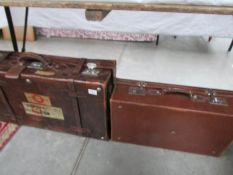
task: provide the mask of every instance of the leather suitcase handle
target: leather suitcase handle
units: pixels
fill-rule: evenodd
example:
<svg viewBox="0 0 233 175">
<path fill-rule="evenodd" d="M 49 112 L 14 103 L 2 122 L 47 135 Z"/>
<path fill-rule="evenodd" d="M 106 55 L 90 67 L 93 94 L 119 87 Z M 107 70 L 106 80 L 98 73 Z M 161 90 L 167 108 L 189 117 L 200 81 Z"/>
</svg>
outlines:
<svg viewBox="0 0 233 175">
<path fill-rule="evenodd" d="M 26 53 L 19 53 L 19 58 L 17 60 L 18 64 L 9 69 L 7 73 L 5 74 L 5 78 L 12 79 L 18 79 L 19 77 L 19 76 L 24 69 L 26 69 L 26 64 L 24 64 L 28 61 L 32 60 L 37 61 L 43 64 L 44 67 L 50 67 L 50 63 L 46 61 L 43 57 L 34 53 L 28 52 L 24 52 Z"/>
<path fill-rule="evenodd" d="M 183 90 L 185 89 L 173 88 L 167 88 L 169 89 L 165 89 L 161 92 L 163 92 L 163 95 L 180 95 L 185 96 L 191 99 L 192 99 L 192 95 L 193 96 L 191 91 Z"/>
<path fill-rule="evenodd" d="M 18 60 L 18 63 L 21 65 L 28 61 L 34 60 L 35 61 L 41 62 L 44 66 L 49 66 L 49 62 L 48 62 L 41 56 L 37 54 L 30 52 L 23 52 L 25 53 L 20 53 Z"/>
</svg>

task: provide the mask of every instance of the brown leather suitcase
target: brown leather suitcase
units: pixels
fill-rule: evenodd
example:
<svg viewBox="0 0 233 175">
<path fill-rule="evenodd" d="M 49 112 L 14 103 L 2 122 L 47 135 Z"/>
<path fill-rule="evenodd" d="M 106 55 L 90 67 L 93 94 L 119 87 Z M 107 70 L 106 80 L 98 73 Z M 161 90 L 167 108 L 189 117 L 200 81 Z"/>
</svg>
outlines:
<svg viewBox="0 0 233 175">
<path fill-rule="evenodd" d="M 17 122 L 14 114 L 13 111 L 10 106 L 4 93 L 2 89 L 2 87 L 0 87 L 0 121 L 9 122 L 15 123 Z"/>
<path fill-rule="evenodd" d="M 31 53 L 12 53 L 8 58 L 1 61 L 2 69 L 0 69 L 0 81 L 4 83 L 3 90 L 8 102 L 12 108 L 19 124 L 23 125 L 27 125 L 69 132 L 85 136 L 88 136 L 100 139 L 109 139 L 109 133 L 108 123 L 109 119 L 109 113 L 107 97 L 111 91 L 112 85 L 113 74 L 115 67 L 115 61 L 93 60 L 69 58 L 35 54 Z"/>
<path fill-rule="evenodd" d="M 188 152 L 204 154 L 216 156 L 221 154 L 229 146 L 233 140 L 233 92 L 200 88 L 153 83 L 148 83 L 124 80 L 118 80 L 115 87 L 111 100 L 111 108 L 112 140 L 150 146 L 166 148 Z"/>
<path fill-rule="evenodd" d="M 4 82 L 2 81 L 0 81 L 0 121 L 9 122 L 14 122 L 15 124 L 16 120 L 16 119 L 14 115 L 13 111 L 8 102 L 5 94 L 3 91 Z M 0 61 L 4 60 L 7 57 L 9 53 L 7 52 L 0 52 Z M 5 65 L 0 65 L 0 71 L 4 66 Z"/>
</svg>

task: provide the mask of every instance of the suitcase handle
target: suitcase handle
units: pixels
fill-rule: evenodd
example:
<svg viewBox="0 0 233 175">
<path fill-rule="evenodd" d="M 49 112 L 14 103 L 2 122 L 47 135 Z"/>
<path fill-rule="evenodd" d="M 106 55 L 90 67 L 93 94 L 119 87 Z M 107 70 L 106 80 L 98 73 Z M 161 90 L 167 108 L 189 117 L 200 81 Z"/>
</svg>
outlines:
<svg viewBox="0 0 233 175">
<path fill-rule="evenodd" d="M 37 61 L 43 64 L 43 66 L 47 67 L 51 64 L 47 61 L 41 56 L 37 54 L 30 52 L 23 52 L 25 53 L 20 53 L 19 55 L 18 62 L 20 65 L 24 65 L 26 63 L 24 62 L 35 60 L 33 61 Z"/>
<path fill-rule="evenodd" d="M 192 99 L 193 95 L 191 91 L 183 90 L 185 89 L 173 88 L 167 88 L 169 89 L 165 89 L 161 92 L 163 92 L 163 95 L 182 95 L 187 97 L 191 99 Z"/>
<path fill-rule="evenodd" d="M 32 60 L 40 62 L 45 67 L 50 67 L 51 69 L 50 63 L 45 60 L 42 56 L 29 52 L 25 53 L 21 53 L 19 54 L 19 58 L 17 60 L 18 64 L 14 66 L 7 71 L 5 75 L 5 78 L 12 79 L 18 79 L 20 74 L 21 74 L 21 72 L 25 70 L 27 67 L 25 63 L 28 61 L 32 61 Z"/>
</svg>

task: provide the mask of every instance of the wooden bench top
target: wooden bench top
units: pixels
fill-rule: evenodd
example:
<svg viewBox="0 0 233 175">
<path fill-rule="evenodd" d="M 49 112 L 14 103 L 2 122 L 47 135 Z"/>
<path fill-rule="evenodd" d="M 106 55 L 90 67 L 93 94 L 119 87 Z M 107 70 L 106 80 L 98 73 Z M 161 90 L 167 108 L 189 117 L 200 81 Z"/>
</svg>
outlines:
<svg viewBox="0 0 233 175">
<path fill-rule="evenodd" d="M 233 6 L 229 5 L 230 6 L 205 5 L 180 4 L 170 4 L 164 3 L 164 4 L 149 2 L 151 3 L 147 3 L 131 0 L 122 1 L 120 0 L 84 0 L 0 0 L 0 6 L 6 6 L 27 7 L 25 6 L 32 7 L 36 7 L 59 8 L 76 8 L 87 9 L 110 10 L 122 10 L 145 11 L 151 11 L 170 12 L 193 13 L 219 14 L 229 15 L 233 15 Z"/>
</svg>

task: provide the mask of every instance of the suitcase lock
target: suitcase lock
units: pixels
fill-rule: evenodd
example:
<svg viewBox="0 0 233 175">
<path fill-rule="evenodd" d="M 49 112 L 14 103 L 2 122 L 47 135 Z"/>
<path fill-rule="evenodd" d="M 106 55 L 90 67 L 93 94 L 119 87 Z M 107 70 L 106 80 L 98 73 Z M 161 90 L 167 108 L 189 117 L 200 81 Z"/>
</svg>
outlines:
<svg viewBox="0 0 233 175">
<path fill-rule="evenodd" d="M 31 62 L 27 64 L 27 68 L 37 69 L 38 70 L 42 70 L 44 67 L 43 63 L 35 61 Z"/>
<path fill-rule="evenodd" d="M 146 95 L 146 91 L 145 86 L 146 88 L 146 83 L 142 82 L 139 82 L 137 87 L 130 87 L 129 90 L 129 94 L 132 95 L 140 95 L 145 96 Z"/>
<path fill-rule="evenodd" d="M 221 97 L 217 97 L 216 94 L 216 92 L 212 90 L 208 90 L 207 92 L 209 100 L 209 103 L 215 105 L 228 105 L 225 99 Z"/>
<path fill-rule="evenodd" d="M 218 97 L 215 91 L 211 90 L 208 90 L 206 91 L 207 95 L 208 96 L 204 95 L 194 94 L 190 97 L 192 97 L 191 99 L 195 102 L 204 102 L 202 103 L 206 102 L 213 105 L 222 105 L 226 106 L 228 105 L 227 101 L 223 98 L 222 97 Z"/>
<path fill-rule="evenodd" d="M 87 68 L 81 73 L 84 75 L 94 76 L 98 76 L 100 72 L 101 71 L 96 69 L 97 67 L 98 66 L 94 63 L 87 63 L 86 66 Z"/>
</svg>

